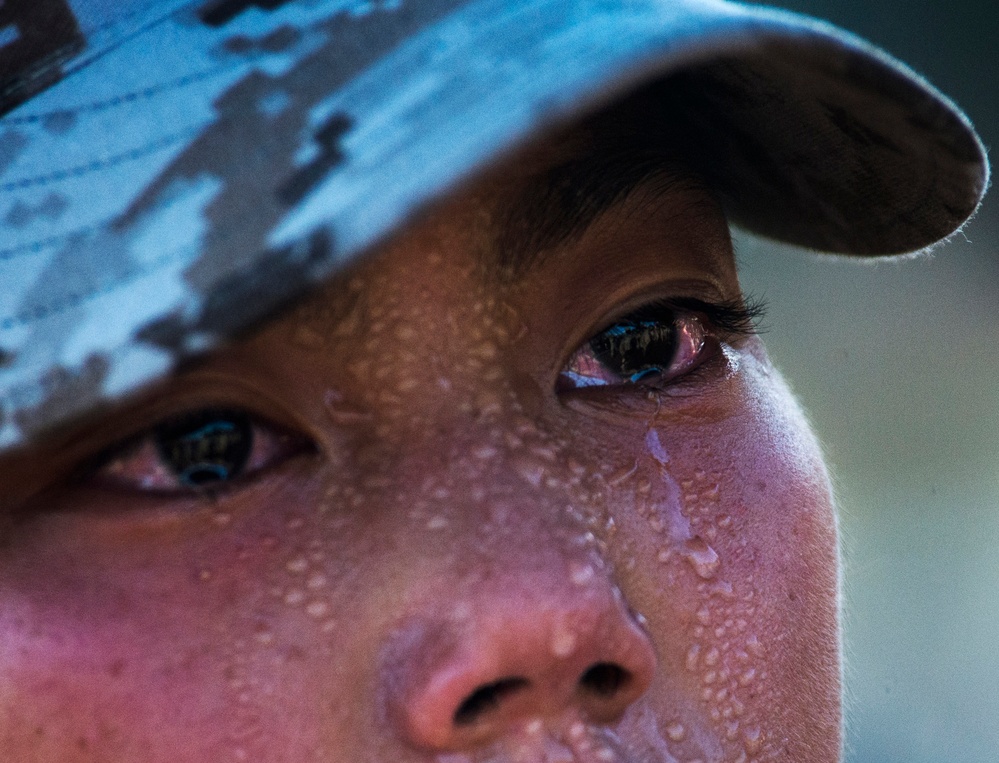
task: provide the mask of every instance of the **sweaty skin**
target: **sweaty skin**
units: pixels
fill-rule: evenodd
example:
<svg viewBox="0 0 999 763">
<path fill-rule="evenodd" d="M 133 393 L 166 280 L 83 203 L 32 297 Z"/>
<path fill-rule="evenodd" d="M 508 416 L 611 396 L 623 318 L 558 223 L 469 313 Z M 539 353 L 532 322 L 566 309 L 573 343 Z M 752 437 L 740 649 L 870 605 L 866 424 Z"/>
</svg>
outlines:
<svg viewBox="0 0 999 763">
<path fill-rule="evenodd" d="M 20 763 L 420 762 L 835 763 L 841 746 L 836 531 L 828 478 L 814 436 L 756 336 L 734 336 L 696 316 L 708 339 L 677 376 L 572 388 L 561 372 L 577 350 L 624 315 L 653 300 L 741 300 L 726 222 L 710 194 L 691 183 L 636 189 L 516 273 L 500 266 L 508 207 L 543 167 L 565 160 L 571 141 L 527 151 L 435 207 L 294 310 L 257 333 L 185 370 L 112 416 L 0 461 L 5 506 L 0 553 L 0 747 L 5 761 Z M 181 412 L 212 407 L 243 410 L 257 427 L 252 468 L 230 484 L 194 491 L 175 484 L 149 442 L 149 427 Z"/>
</svg>

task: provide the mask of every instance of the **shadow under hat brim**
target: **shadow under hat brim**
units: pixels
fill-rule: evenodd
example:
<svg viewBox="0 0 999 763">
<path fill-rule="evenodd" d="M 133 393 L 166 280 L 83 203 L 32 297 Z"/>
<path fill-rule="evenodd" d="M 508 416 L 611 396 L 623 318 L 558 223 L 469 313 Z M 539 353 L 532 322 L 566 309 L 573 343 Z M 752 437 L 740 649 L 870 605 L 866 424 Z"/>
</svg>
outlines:
<svg viewBox="0 0 999 763">
<path fill-rule="evenodd" d="M 206 24 L 193 3 L 109 42 L 83 66 L 0 122 L 37 155 L 59 164 L 31 175 L 14 159 L 0 167 L 0 184 L 8 194 L 58 193 L 71 210 L 47 239 L 21 225 L 0 252 L 0 275 L 9 286 L 0 303 L 0 448 L 15 445 L 166 374 L 179 361 L 249 328 L 389 235 L 419 210 L 527 143 L 614 104 L 646 132 L 683 136 L 690 159 L 722 198 L 733 221 L 757 233 L 818 250 L 856 255 L 898 254 L 923 249 L 952 233 L 975 211 L 989 179 L 983 147 L 961 111 L 908 69 L 862 41 L 821 22 L 786 12 L 711 0 L 619 1 L 489 0 L 444 13 L 445 2 L 346 13 L 323 3 L 280 3 Z M 186 43 L 214 62 L 245 57 L 220 75 L 176 70 L 192 58 Z M 116 72 L 127 70 L 174 84 L 116 93 Z M 89 120 L 85 141 L 72 131 Z M 67 113 L 72 127 L 56 130 Z"/>
</svg>

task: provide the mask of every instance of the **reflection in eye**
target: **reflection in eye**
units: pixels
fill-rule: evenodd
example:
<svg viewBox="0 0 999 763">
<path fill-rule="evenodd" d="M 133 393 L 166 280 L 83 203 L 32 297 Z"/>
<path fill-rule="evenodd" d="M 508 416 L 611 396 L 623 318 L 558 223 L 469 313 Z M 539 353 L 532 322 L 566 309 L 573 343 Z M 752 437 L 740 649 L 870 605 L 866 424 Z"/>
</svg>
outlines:
<svg viewBox="0 0 999 763">
<path fill-rule="evenodd" d="M 253 429 L 247 416 L 237 412 L 202 411 L 159 425 L 155 430 L 154 439 L 160 457 L 182 485 L 194 487 L 236 478 L 245 467 L 253 445 Z"/>
<path fill-rule="evenodd" d="M 584 387 L 634 384 L 661 385 L 683 376 L 699 366 L 709 353 L 709 340 L 721 333 L 726 340 L 754 333 L 753 321 L 762 314 L 762 305 L 714 304 L 686 299 L 671 303 L 657 302 L 643 307 L 619 320 L 593 337 L 574 353 L 558 377 L 558 389 L 569 390 Z"/>
<path fill-rule="evenodd" d="M 239 410 L 207 408 L 189 412 L 162 422 L 121 448 L 115 449 L 90 476 L 93 482 L 154 492 L 184 492 L 225 487 L 239 478 L 272 466 L 303 449 L 303 439 L 279 432 Z"/>
</svg>

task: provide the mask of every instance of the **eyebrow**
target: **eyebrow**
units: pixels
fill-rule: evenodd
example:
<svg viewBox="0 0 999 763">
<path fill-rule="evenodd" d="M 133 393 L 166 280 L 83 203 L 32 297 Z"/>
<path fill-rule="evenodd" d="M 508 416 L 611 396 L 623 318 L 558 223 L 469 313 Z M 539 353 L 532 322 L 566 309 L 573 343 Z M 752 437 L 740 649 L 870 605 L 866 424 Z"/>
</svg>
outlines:
<svg viewBox="0 0 999 763">
<path fill-rule="evenodd" d="M 552 254 L 581 237 L 599 217 L 619 205 L 641 188 L 654 201 L 681 190 L 708 190 L 704 182 L 670 155 L 659 150 L 597 147 L 568 162 L 557 165 L 531 177 L 499 217 L 500 227 L 497 237 L 497 268 L 501 282 L 514 282 L 522 279 L 531 271 L 541 266 Z"/>
</svg>

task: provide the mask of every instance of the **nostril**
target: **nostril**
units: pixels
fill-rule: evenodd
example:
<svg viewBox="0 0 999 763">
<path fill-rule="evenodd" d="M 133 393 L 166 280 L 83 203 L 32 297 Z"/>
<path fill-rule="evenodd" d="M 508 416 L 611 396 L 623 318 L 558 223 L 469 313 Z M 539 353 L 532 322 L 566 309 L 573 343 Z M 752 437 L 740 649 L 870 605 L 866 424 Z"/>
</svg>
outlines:
<svg viewBox="0 0 999 763">
<path fill-rule="evenodd" d="M 587 578 L 587 587 L 576 586 L 559 563 L 532 574 L 516 570 L 487 581 L 475 581 L 470 594 L 462 594 L 462 617 L 455 617 L 453 599 L 402 621 L 386 646 L 379 678 L 387 721 L 400 742 L 434 756 L 479 758 L 501 740 L 511 740 L 508 752 L 520 751 L 525 735 L 534 740 L 523 750 L 528 759 L 536 758 L 534 731 L 543 731 L 542 737 L 559 738 L 578 722 L 588 726 L 609 728 L 621 722 L 652 684 L 657 672 L 657 658 L 651 641 L 610 582 Z"/>
<path fill-rule="evenodd" d="M 530 683 L 523 677 L 513 677 L 482 685 L 470 694 L 459 706 L 454 714 L 453 720 L 455 725 L 460 726 L 472 724 L 484 714 L 498 707 L 504 698 L 527 687 Z"/>
<path fill-rule="evenodd" d="M 628 671 L 613 663 L 596 663 L 587 669 L 580 678 L 579 685 L 589 692 L 603 698 L 610 698 L 615 695 L 631 681 L 632 676 Z"/>
</svg>

